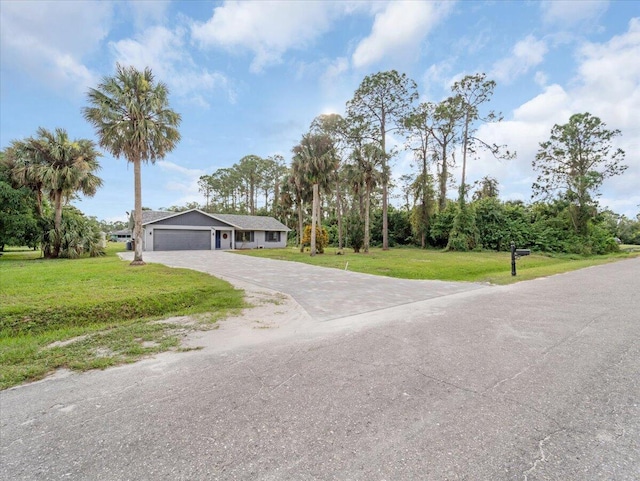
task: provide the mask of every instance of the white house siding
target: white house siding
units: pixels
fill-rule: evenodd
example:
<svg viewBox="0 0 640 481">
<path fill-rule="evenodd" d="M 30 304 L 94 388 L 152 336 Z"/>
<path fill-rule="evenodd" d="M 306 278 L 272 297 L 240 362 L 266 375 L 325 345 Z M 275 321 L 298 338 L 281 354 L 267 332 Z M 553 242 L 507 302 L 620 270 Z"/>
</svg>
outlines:
<svg viewBox="0 0 640 481">
<path fill-rule="evenodd" d="M 215 230 L 215 236 L 219 236 L 217 232 L 220 232 L 219 237 L 219 248 L 214 245 L 214 249 L 221 250 L 227 250 L 232 249 L 233 242 L 234 232 L 233 230 L 216 227 Z M 217 240 L 214 240 L 214 243 L 217 243 Z M 224 238 L 226 234 L 226 239 Z"/>
<path fill-rule="evenodd" d="M 244 241 L 244 242 L 236 240 L 235 245 L 235 249 L 243 249 L 266 248 L 282 248 L 286 247 L 287 237 L 286 232 L 280 232 L 280 241 L 275 242 L 273 241 L 266 241 L 266 231 L 254 231 L 254 241 L 252 242 Z"/>
</svg>

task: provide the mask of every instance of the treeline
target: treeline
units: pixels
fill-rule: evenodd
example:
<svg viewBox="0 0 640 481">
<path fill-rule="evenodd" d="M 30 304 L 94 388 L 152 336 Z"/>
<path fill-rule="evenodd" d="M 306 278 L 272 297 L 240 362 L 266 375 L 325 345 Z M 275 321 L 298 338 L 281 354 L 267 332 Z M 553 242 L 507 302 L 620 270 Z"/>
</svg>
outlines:
<svg viewBox="0 0 640 481">
<path fill-rule="evenodd" d="M 370 246 L 416 245 L 462 251 L 480 248 L 502 250 L 512 243 L 544 251 L 592 254 L 614 251 L 620 241 L 638 243 L 638 222 L 600 209 L 597 199 L 605 179 L 625 173 L 624 152 L 612 146 L 620 131 L 608 129 L 600 119 L 588 113 L 574 114 L 566 124 L 553 126 L 549 138 L 541 143 L 531 165 L 538 175 L 532 185 L 533 203 L 500 202 L 498 180 L 486 176 L 471 183 L 467 178 L 468 165 L 484 150 L 496 159 L 512 159 L 517 155 L 506 146 L 493 144 L 477 136 L 481 125 L 501 121 L 501 115 L 487 108 L 497 85 L 483 74 L 468 75 L 451 85 L 451 95 L 440 102 L 420 102 L 416 82 L 393 70 L 366 76 L 345 107 L 345 114 L 318 115 L 291 151 L 291 162 L 278 155 L 266 158 L 248 154 L 230 167 L 200 177 L 199 187 L 206 204 L 168 207 L 170 211 L 198 207 L 210 212 L 273 215 L 292 229 L 291 240 L 302 248 L 308 243 L 313 256 L 327 240 L 340 248 L 368 251 Z M 93 195 L 103 182 L 97 177 L 99 153 L 90 139 L 71 140 L 64 129 L 39 129 L 36 136 L 14 141 L 2 153 L 0 171 L 0 249 L 6 243 L 41 244 L 47 257 L 76 256 L 86 252 L 99 254 L 98 223 L 65 206 L 76 194 Z M 168 108 L 166 85 L 154 83 L 151 72 L 118 66 L 116 75 L 89 92 L 90 107 L 83 110 L 86 119 L 96 127 L 101 146 L 117 157 L 122 156 L 134 164 L 135 189 L 134 236 L 141 236 L 140 162 L 162 158 L 179 141 L 179 115 Z M 398 178 L 393 175 L 393 161 L 401 149 L 413 153 L 413 171 Z M 118 105 L 128 108 L 137 103 L 147 123 L 142 123 L 109 112 Z M 142 262 L 141 246 L 137 243 L 134 264 Z M 168 117 L 159 123 L 153 109 L 157 108 Z M 453 178 L 451 171 L 460 166 L 460 178 Z M 150 135 L 152 125 L 159 135 Z"/>
<path fill-rule="evenodd" d="M 346 105 L 344 117 L 338 114 L 321 115 L 314 119 L 308 131 L 292 149 L 292 160 L 288 167 L 280 155 L 264 159 L 254 155 L 247 155 L 234 165 L 200 178 L 199 188 L 206 200 L 204 209 L 211 212 L 273 215 L 291 228 L 297 244 L 303 249 L 301 233 L 311 224 L 310 246 L 312 256 L 316 251 L 317 229 L 327 228 L 331 243 L 340 248 L 347 246 L 367 252 L 371 245 L 379 245 L 384 249 L 397 245 L 433 246 L 462 251 L 479 248 L 505 250 L 511 241 L 543 251 L 602 253 L 617 249 L 617 241 L 634 241 L 634 235 L 622 234 L 619 229 L 635 222 L 618 216 L 616 227 L 612 226 L 612 214 L 601 213 L 596 199 L 604 179 L 624 172 L 624 152 L 612 148 L 612 140 L 621 132 L 607 129 L 600 119 L 587 113 L 573 115 L 567 124 L 553 126 L 549 140 L 540 143 L 540 149 L 532 164 L 539 175 L 532 186 L 534 203 L 499 202 L 499 181 L 487 176 L 474 183 L 467 182 L 467 167 L 482 149 L 497 159 L 513 159 L 516 154 L 505 145 L 491 144 L 477 136 L 481 124 L 501 121 L 501 115 L 487 108 L 497 84 L 483 74 L 469 75 L 454 83 L 449 97 L 438 103 L 420 102 L 416 84 L 404 74 L 389 71 L 367 76 Z M 392 160 L 399 152 L 399 148 L 411 151 L 414 157 L 414 171 L 393 181 Z M 403 208 L 391 208 L 392 192 L 398 193 Z M 402 147 L 388 143 L 390 137 L 405 139 Z M 461 177 L 455 180 L 450 173 L 457 166 L 461 167 Z"/>
</svg>

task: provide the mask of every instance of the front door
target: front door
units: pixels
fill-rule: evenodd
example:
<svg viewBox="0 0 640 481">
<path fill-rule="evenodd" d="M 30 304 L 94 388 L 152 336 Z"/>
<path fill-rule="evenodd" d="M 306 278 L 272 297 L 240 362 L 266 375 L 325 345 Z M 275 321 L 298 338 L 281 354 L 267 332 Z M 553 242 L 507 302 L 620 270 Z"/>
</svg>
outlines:
<svg viewBox="0 0 640 481">
<path fill-rule="evenodd" d="M 215 242 L 215 249 L 220 249 L 221 245 L 221 231 L 217 230 L 216 229 Z"/>
</svg>

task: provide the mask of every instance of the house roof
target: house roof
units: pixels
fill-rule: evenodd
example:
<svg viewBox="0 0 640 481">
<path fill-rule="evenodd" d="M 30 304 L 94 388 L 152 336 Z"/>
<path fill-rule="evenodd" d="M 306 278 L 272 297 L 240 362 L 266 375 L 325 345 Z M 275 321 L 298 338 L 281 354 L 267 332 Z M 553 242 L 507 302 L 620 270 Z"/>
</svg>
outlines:
<svg viewBox="0 0 640 481">
<path fill-rule="evenodd" d="M 238 215 L 232 214 L 212 214 L 204 212 L 198 209 L 191 209 L 191 210 L 180 212 L 158 211 L 142 211 L 142 224 L 144 225 L 156 222 L 162 219 L 179 216 L 191 212 L 196 211 L 207 216 L 223 222 L 237 229 L 244 230 L 283 231 L 291 230 L 273 217 L 265 216 Z"/>
<path fill-rule="evenodd" d="M 273 217 L 263 216 L 240 215 L 228 214 L 211 214 L 211 216 L 235 227 L 239 229 L 246 230 L 282 231 L 288 231 L 291 230 Z"/>
<path fill-rule="evenodd" d="M 167 211 L 162 211 L 142 210 L 142 224 L 151 223 L 169 216 L 173 216 L 180 213 L 173 212 Z"/>
</svg>

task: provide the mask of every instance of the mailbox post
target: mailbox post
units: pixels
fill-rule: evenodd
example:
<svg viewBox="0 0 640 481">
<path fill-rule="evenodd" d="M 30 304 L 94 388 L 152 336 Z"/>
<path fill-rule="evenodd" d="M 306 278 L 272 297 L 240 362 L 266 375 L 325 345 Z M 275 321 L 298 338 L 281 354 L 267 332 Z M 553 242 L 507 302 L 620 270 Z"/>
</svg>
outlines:
<svg viewBox="0 0 640 481">
<path fill-rule="evenodd" d="M 515 243 L 511 241 L 511 272 L 512 276 L 516 276 L 516 259 L 520 257 L 530 255 L 530 249 L 516 249 Z"/>
</svg>

